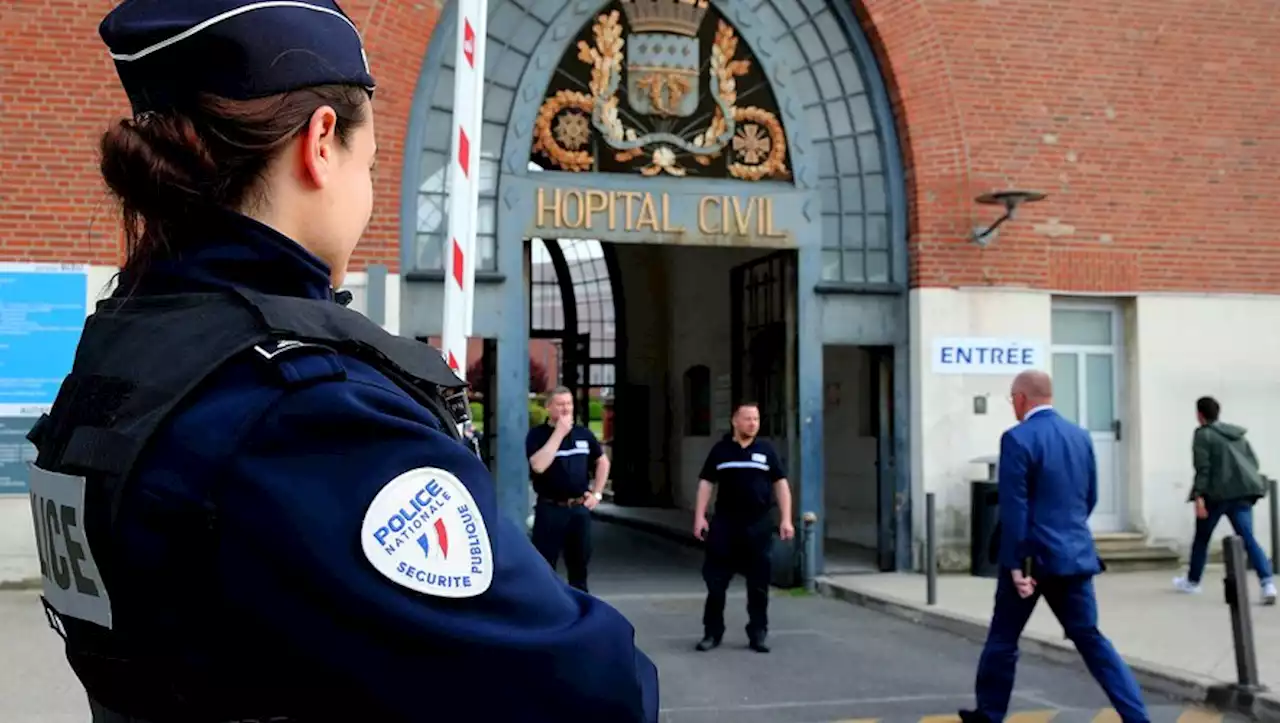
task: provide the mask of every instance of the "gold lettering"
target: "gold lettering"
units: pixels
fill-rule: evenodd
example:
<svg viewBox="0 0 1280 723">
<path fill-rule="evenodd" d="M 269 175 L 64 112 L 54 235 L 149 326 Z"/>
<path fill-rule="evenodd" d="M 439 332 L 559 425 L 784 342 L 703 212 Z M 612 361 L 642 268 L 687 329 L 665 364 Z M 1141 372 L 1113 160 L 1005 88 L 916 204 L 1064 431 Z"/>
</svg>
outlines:
<svg viewBox="0 0 1280 723">
<path fill-rule="evenodd" d="M 633 202 L 640 194 L 636 192 L 628 191 L 618 192 L 624 199 L 624 231 L 631 231 L 636 229 L 633 223 Z"/>
<path fill-rule="evenodd" d="M 546 203 L 545 194 L 545 189 L 539 188 L 537 192 L 537 215 L 536 226 L 539 228 L 547 228 L 546 217 L 546 213 L 551 212 L 553 221 L 553 227 L 560 227 L 562 224 L 561 207 L 561 190 L 555 189 L 553 193 L 553 200 L 551 204 Z"/>
<path fill-rule="evenodd" d="M 766 219 L 762 236 L 776 238 L 785 237 L 785 234 L 775 230 L 774 225 L 774 206 L 772 198 L 764 198 L 765 209 L 767 209 L 767 213 L 762 216 Z"/>
<path fill-rule="evenodd" d="M 670 233 L 683 233 L 686 229 L 682 226 L 676 226 L 671 224 L 670 203 L 670 198 L 668 193 L 664 192 L 662 195 L 662 209 L 663 231 Z"/>
<path fill-rule="evenodd" d="M 608 195 L 608 203 L 607 207 L 608 215 L 608 227 L 610 231 L 616 230 L 616 226 L 617 202 L 618 194 L 614 192 L 609 194 Z"/>
<path fill-rule="evenodd" d="M 592 229 L 592 219 L 594 215 L 607 209 L 609 196 L 605 192 L 597 190 L 590 190 L 586 192 L 586 229 Z"/>
<path fill-rule="evenodd" d="M 738 197 L 732 197 L 732 203 L 736 225 L 737 234 L 743 236 L 748 235 L 750 228 L 750 222 L 755 199 L 754 198 L 748 199 L 745 210 L 742 207 L 743 205 Z"/>
<path fill-rule="evenodd" d="M 645 193 L 636 223 L 636 230 L 646 227 L 655 232 L 659 231 L 656 208 L 651 194 Z"/>
<path fill-rule="evenodd" d="M 713 230 L 709 222 L 709 215 L 708 210 L 710 206 L 723 203 L 720 198 L 713 196 L 705 196 L 699 201 L 698 214 L 698 226 L 699 232 L 705 235 L 714 235 L 722 232 L 723 226 Z"/>
<path fill-rule="evenodd" d="M 586 207 L 583 200 L 583 195 L 581 191 L 575 190 L 566 190 L 563 196 L 563 204 L 561 210 L 561 217 L 563 220 L 563 227 L 571 229 L 576 229 L 585 226 L 586 222 Z M 577 218 L 575 219 L 570 210 L 570 200 L 574 200 L 574 206 Z"/>
<path fill-rule="evenodd" d="M 600 229 L 606 214 L 608 231 L 645 231 L 667 234 L 681 234 L 689 230 L 673 217 L 673 201 L 671 192 L 608 191 L 597 189 L 554 189 L 538 187 L 536 191 L 536 228 L 585 230 Z M 766 196 L 705 195 L 697 199 L 697 232 L 704 236 L 776 238 L 784 238 L 787 234 L 777 229 L 774 198 Z M 725 237 L 721 242 L 732 243 Z"/>
</svg>

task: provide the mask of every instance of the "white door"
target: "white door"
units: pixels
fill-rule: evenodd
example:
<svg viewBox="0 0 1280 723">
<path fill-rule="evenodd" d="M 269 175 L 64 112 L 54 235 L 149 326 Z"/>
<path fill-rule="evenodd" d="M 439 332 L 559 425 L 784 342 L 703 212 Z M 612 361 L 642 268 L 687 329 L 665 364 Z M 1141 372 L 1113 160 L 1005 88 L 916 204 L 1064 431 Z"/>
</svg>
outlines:
<svg viewBox="0 0 1280 723">
<path fill-rule="evenodd" d="M 1072 304 L 1055 302 L 1052 314 L 1052 369 L 1056 409 L 1064 416 L 1089 431 L 1093 440 L 1098 468 L 1098 501 L 1089 523 L 1095 533 L 1122 531 L 1125 526 L 1125 490 L 1121 441 L 1124 429 L 1120 399 L 1121 344 L 1122 340 L 1120 311 L 1112 305 Z"/>
</svg>

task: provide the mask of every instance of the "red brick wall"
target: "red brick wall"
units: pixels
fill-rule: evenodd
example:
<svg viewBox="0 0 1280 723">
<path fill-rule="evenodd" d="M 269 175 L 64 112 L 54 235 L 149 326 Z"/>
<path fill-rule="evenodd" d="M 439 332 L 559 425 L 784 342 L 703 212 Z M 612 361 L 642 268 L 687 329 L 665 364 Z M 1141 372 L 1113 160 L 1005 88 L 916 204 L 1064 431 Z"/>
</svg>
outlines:
<svg viewBox="0 0 1280 723">
<path fill-rule="evenodd" d="M 1280 205 L 1274 201 L 1280 182 L 1280 24 L 1271 0 L 1126 0 L 1032 0 L 969 2 L 958 0 L 859 0 L 858 10 L 878 52 L 897 107 L 909 187 L 913 285 L 1016 285 L 1084 291 L 1191 290 L 1280 292 Z M 113 263 L 119 256 L 119 233 L 96 170 L 94 145 L 100 130 L 127 108 L 95 28 L 112 0 L 3 0 L 0 37 L 0 260 L 46 259 Z M 380 156 L 375 213 L 356 265 L 379 260 L 398 270 L 399 186 L 408 114 L 422 59 L 439 12 L 438 1 L 345 0 L 344 6 L 364 32 L 379 88 L 376 102 Z M 972 203 L 975 194 L 1002 187 L 1034 188 L 1051 194 L 1046 201 L 1026 207 L 986 250 L 967 241 L 970 228 L 992 221 L 1000 211 Z"/>
<path fill-rule="evenodd" d="M 105 265 L 117 263 L 121 239 L 96 167 L 96 141 L 109 119 L 128 110 L 105 50 L 96 33 L 97 23 L 112 4 L 99 0 L 4 0 L 0 16 L 0 260 L 82 261 Z"/>
<path fill-rule="evenodd" d="M 343 8 L 353 19 L 365 39 L 369 61 L 378 85 L 375 95 L 375 119 L 379 151 L 375 181 L 375 206 L 370 225 L 357 251 L 353 266 L 359 269 L 368 263 L 385 263 L 394 274 L 399 271 L 400 192 L 403 161 L 411 106 L 423 59 L 444 0 L 340 0 Z"/>
<path fill-rule="evenodd" d="M 877 46 L 896 101 L 910 184 L 913 284 L 926 286 L 1017 285 L 1077 291 L 1204 290 L 1280 292 L 1280 138 L 1280 19 L 1273 0 L 1026 0 L 979 2 L 956 0 L 862 0 L 861 18 Z M 1050 198 L 1023 209 L 985 250 L 965 240 L 972 227 L 993 221 L 1000 211 L 971 202 L 977 194 L 1006 186 L 1043 190 Z"/>
<path fill-rule="evenodd" d="M 122 241 L 114 208 L 97 171 L 97 140 L 109 124 L 128 112 L 128 105 L 96 27 L 115 0 L 0 0 L 0 261 L 48 260 L 114 264 L 120 260 Z M 374 215 L 355 258 L 354 268 L 381 261 L 398 272 L 399 192 L 404 140 L 419 67 L 439 13 L 438 2 L 403 2 L 399 0 L 346 0 L 342 4 L 364 33 L 369 59 L 379 84 L 375 102 L 379 157 Z"/>
</svg>

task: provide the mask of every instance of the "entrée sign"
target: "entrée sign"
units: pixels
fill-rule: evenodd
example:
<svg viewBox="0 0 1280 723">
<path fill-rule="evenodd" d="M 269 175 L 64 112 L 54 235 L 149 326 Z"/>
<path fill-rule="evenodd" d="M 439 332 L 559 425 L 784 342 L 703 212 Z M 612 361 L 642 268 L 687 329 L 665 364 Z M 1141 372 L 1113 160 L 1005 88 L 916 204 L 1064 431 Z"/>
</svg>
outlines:
<svg viewBox="0 0 1280 723">
<path fill-rule="evenodd" d="M 538 187 L 535 228 L 549 230 L 647 231 L 668 234 L 685 234 L 688 230 L 673 213 L 671 194 L 633 191 L 609 191 L 590 189 L 549 189 Z M 707 236 L 785 238 L 787 234 L 774 229 L 774 199 L 767 196 L 704 195 L 698 199 L 696 217 L 697 233 Z"/>
</svg>

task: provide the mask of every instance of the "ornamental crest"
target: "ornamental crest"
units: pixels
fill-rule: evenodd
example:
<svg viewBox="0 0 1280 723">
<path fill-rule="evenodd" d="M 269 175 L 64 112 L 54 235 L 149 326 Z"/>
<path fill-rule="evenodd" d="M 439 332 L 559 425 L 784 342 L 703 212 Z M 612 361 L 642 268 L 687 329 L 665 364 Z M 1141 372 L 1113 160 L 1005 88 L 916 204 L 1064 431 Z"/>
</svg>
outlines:
<svg viewBox="0 0 1280 723">
<path fill-rule="evenodd" d="M 563 59 L 535 121 L 533 155 L 542 167 L 568 171 L 639 172 L 645 175 L 731 177 L 746 180 L 784 180 L 790 178 L 786 140 L 767 81 L 730 24 L 703 0 L 620 0 L 602 12 Z"/>
</svg>

